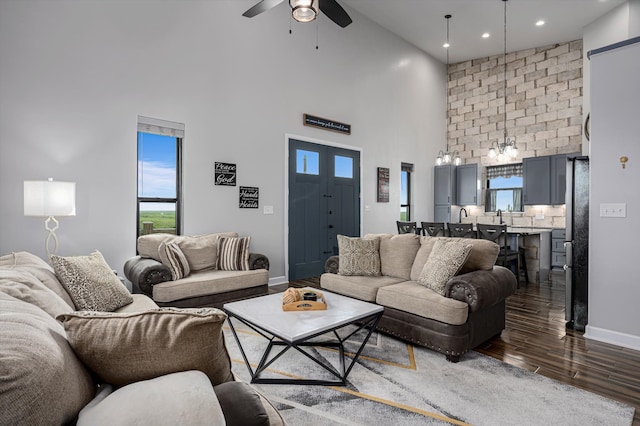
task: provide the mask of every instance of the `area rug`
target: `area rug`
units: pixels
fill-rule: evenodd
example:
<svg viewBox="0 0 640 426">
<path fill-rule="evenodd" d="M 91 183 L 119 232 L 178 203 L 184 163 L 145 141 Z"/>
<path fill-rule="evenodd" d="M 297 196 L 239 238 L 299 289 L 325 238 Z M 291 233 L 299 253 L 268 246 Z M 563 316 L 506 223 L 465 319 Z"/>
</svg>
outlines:
<svg viewBox="0 0 640 426">
<path fill-rule="evenodd" d="M 383 334 L 374 333 L 349 375 L 346 386 L 321 386 L 266 384 L 255 385 L 280 411 L 289 425 L 394 425 L 568 425 L 631 425 L 634 413 L 633 407 L 550 379 L 472 351 L 464 355 L 459 363 L 449 363 L 442 354 L 409 344 Z M 290 350 L 271 365 L 263 377 L 282 378 L 335 379 L 299 352 Z M 234 322 L 248 359 L 255 368 L 268 343 L 265 338 Z M 225 327 L 226 340 L 233 363 L 233 371 L 241 380 L 250 381 L 250 375 L 229 327 Z M 324 348 L 308 348 L 337 368 L 339 364 L 339 355 L 335 350 Z M 357 334 L 345 349 L 355 352 L 359 345 Z"/>
</svg>

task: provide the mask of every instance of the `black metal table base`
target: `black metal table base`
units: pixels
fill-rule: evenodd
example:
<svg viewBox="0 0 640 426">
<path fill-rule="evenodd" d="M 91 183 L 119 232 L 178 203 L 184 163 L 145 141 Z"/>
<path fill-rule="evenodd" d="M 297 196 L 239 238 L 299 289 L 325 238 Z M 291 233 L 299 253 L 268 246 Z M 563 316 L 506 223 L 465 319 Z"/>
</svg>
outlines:
<svg viewBox="0 0 640 426">
<path fill-rule="evenodd" d="M 251 383 L 279 384 L 318 385 L 326 386 L 345 385 L 347 378 L 377 325 L 383 312 L 377 313 L 351 323 L 346 324 L 314 334 L 302 340 L 290 342 L 280 336 L 275 335 L 264 330 L 257 325 L 227 312 L 229 325 L 240 350 L 242 356 L 251 376 Z M 285 379 L 260 377 L 263 372 L 290 349 L 294 349 L 301 353 L 335 377 L 335 380 L 304 379 Z M 268 340 L 269 342 L 255 370 L 251 366 L 233 323 L 232 319 L 238 320 Z M 307 347 L 321 347 L 338 349 L 339 354 L 340 368 L 338 369 L 303 348 Z M 369 329 L 360 346 L 348 365 L 345 362 L 345 354 L 344 343 L 361 330 Z M 344 337 L 340 337 L 337 331 L 348 326 L 357 325 L 356 329 Z M 336 340 L 326 341 L 311 341 L 309 340 L 332 332 Z M 273 357 L 269 357 L 272 351 L 280 349 Z"/>
</svg>

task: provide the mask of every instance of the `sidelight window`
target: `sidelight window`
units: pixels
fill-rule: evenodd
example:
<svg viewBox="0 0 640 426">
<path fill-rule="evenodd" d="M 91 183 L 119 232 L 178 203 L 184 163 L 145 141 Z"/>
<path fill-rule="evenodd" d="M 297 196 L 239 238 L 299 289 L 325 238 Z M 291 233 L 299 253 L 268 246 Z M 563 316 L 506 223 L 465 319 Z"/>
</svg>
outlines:
<svg viewBox="0 0 640 426">
<path fill-rule="evenodd" d="M 412 220 L 411 202 L 412 196 L 412 182 L 413 164 L 405 163 L 401 163 L 401 191 L 400 196 L 401 200 L 400 209 L 400 220 L 404 221 L 408 221 Z"/>
</svg>

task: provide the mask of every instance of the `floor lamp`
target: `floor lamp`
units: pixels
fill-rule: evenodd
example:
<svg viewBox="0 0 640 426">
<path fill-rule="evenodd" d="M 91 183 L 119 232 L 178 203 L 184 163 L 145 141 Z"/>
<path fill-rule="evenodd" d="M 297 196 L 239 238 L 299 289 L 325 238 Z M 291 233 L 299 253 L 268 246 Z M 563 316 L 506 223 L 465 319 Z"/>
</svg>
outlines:
<svg viewBox="0 0 640 426">
<path fill-rule="evenodd" d="M 75 182 L 54 182 L 52 177 L 45 181 L 24 181 L 24 216 L 46 217 L 45 224 L 45 229 L 48 233 L 45 243 L 45 249 L 48 259 L 52 255 L 57 254 L 58 246 L 58 241 L 55 232 L 58 228 L 59 223 L 55 216 L 75 216 L 76 212 L 75 207 Z M 53 240 L 53 250 L 50 250 L 50 245 Z"/>
</svg>

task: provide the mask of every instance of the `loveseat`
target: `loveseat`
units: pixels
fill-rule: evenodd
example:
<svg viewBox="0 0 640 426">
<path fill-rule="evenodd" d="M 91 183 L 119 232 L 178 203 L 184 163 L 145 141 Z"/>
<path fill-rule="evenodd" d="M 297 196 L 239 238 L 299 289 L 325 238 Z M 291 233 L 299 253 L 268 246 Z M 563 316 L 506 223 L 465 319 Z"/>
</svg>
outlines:
<svg viewBox="0 0 640 426">
<path fill-rule="evenodd" d="M 177 424 L 200 425 L 248 424 L 261 425 L 283 425 L 284 421 L 276 409 L 250 385 L 234 380 L 222 330 L 226 314 L 215 308 L 192 309 L 160 308 L 147 296 L 136 294 L 131 295 L 113 273 L 97 251 L 86 257 L 91 265 L 101 263 L 105 268 L 93 268 L 85 274 L 75 266 L 75 258 L 57 258 L 53 268 L 35 255 L 24 251 L 0 256 L 0 425 L 114 425 L 134 424 L 173 425 Z M 79 310 L 78 303 L 84 308 L 105 303 L 110 304 L 115 300 L 124 305 L 111 312 Z M 60 273 L 59 267 L 69 267 L 64 273 Z"/>
<path fill-rule="evenodd" d="M 137 241 L 138 256 L 128 259 L 124 266 L 124 274 L 132 283 L 134 293 L 143 293 L 150 297 L 160 306 L 187 307 L 204 307 L 208 306 L 221 308 L 224 303 L 268 294 L 268 277 L 269 261 L 266 255 L 249 252 L 250 237 L 239 238 L 236 232 L 224 232 L 193 236 L 178 236 L 162 233 L 140 236 Z M 165 255 L 167 245 L 174 248 L 175 258 L 182 258 L 182 263 Z M 219 245 L 226 243 L 227 249 L 220 253 Z M 189 272 L 180 274 L 180 268 Z"/>
<path fill-rule="evenodd" d="M 321 287 L 330 291 L 385 306 L 384 313 L 376 329 L 380 331 L 445 354 L 448 361 L 457 362 L 464 353 L 500 333 L 505 327 L 505 299 L 516 291 L 516 278 L 509 269 L 494 264 L 500 247 L 492 241 L 462 238 L 418 236 L 414 234 L 368 234 L 362 239 L 339 236 L 339 255 L 330 257 L 325 264 L 325 271 L 320 280 Z"/>
</svg>

